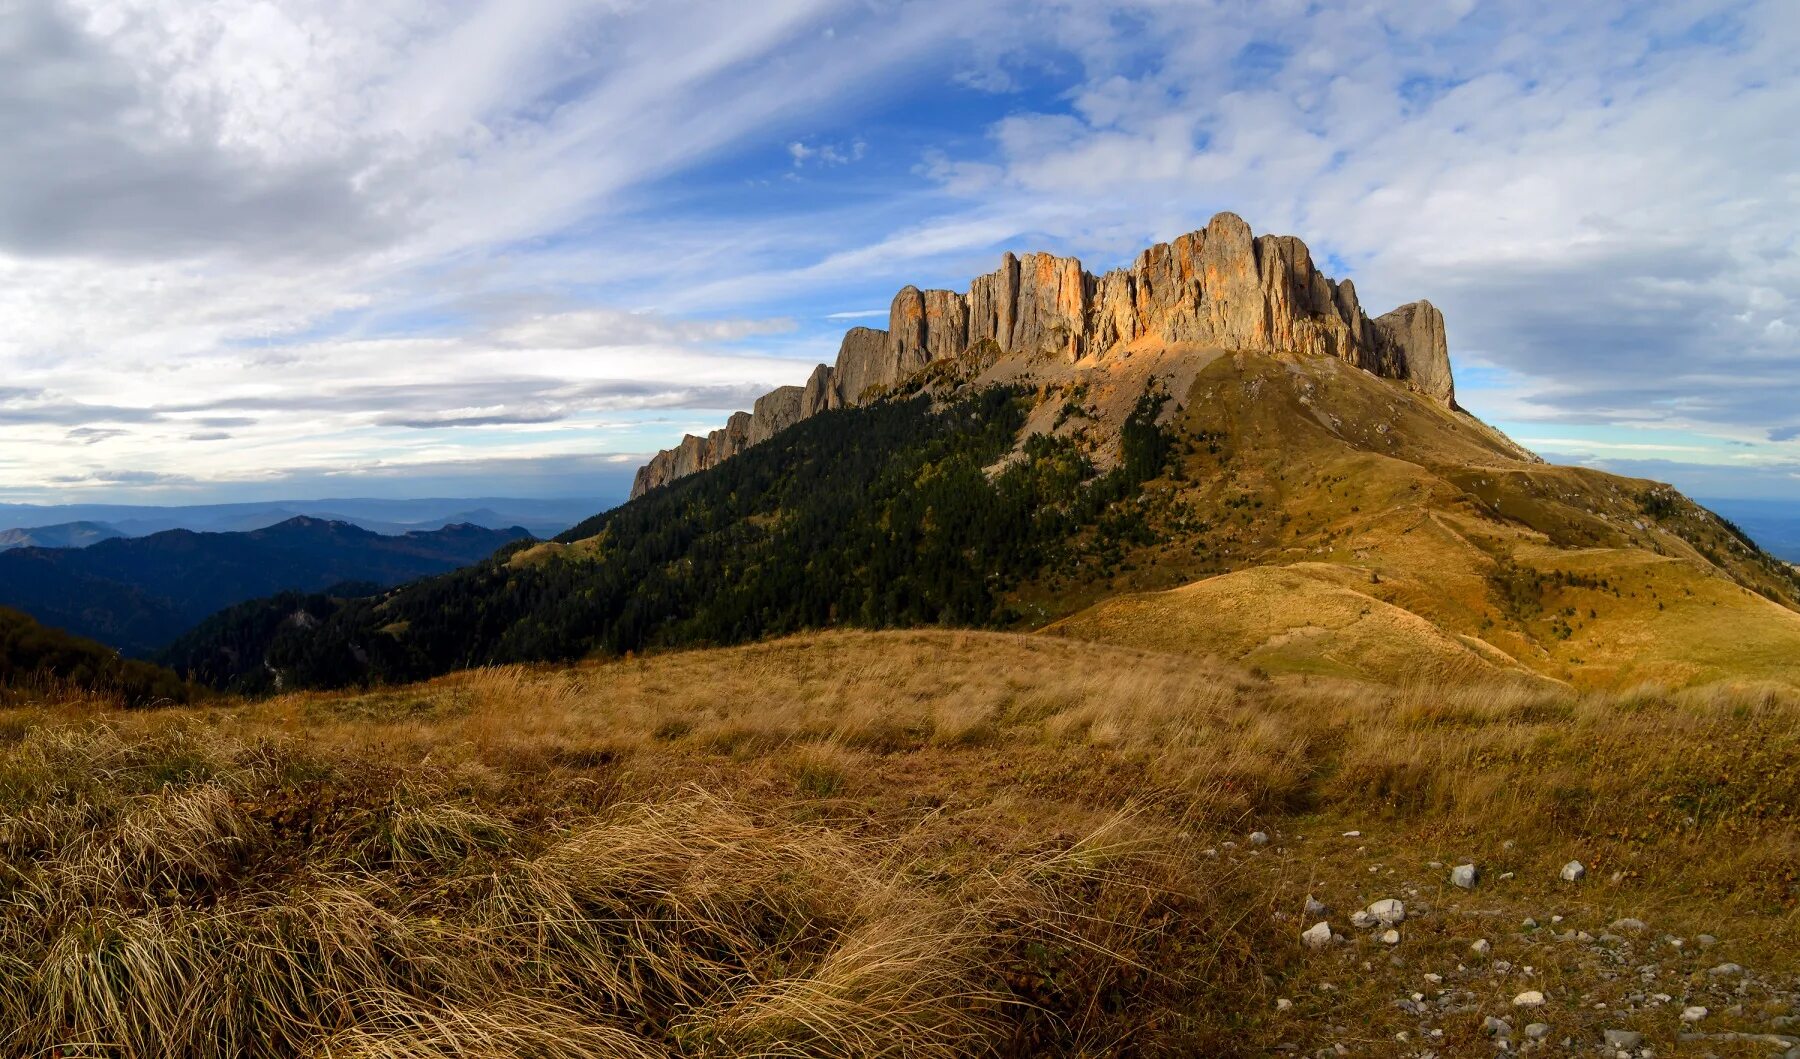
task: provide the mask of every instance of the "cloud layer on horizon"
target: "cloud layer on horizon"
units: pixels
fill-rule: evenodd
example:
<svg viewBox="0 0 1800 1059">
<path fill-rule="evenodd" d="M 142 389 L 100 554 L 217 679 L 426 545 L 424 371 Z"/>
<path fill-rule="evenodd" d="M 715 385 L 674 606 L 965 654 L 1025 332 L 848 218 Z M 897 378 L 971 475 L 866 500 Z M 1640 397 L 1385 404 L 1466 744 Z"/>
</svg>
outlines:
<svg viewBox="0 0 1800 1059">
<path fill-rule="evenodd" d="M 10 0 L 0 24 L 0 344 L 0 499 L 226 496 L 259 483 L 377 468 L 596 458 L 657 448 L 831 356 L 840 331 L 904 284 L 962 286 L 1003 248 L 1076 252 L 1098 270 L 1231 208 L 1259 230 L 1296 233 L 1374 309 L 1424 296 L 1445 308 L 1466 402 L 1489 419 L 1565 441 L 1581 425 L 1581 460 L 1613 458 L 1646 432 L 1683 432 L 1691 489 L 1713 468 L 1751 468 L 1765 492 L 1800 496 L 1800 265 L 1799 10 L 1777 0 L 1664 4 L 1207 2 L 1018 0 L 973 8 L 940 0 L 617 3 L 388 0 L 382 3 L 137 0 Z"/>
</svg>

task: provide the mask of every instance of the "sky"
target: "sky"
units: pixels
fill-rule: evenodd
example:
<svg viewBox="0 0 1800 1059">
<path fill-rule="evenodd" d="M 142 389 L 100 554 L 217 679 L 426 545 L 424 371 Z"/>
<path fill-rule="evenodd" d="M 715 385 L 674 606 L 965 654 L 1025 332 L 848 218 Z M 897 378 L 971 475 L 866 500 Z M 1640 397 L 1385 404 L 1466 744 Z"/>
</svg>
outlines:
<svg viewBox="0 0 1800 1059">
<path fill-rule="evenodd" d="M 312 496 L 619 496 L 644 457 L 832 359 L 845 327 L 880 321 L 900 285 L 962 289 L 1006 250 L 1072 253 L 1097 273 L 1230 209 L 1264 232 L 1300 235 L 1329 274 L 1352 278 L 1371 314 L 1424 297 L 1444 310 L 1461 403 L 1547 457 L 1671 481 L 1700 497 L 1800 497 L 1800 3 L 1766 2 L 1131 0 L 282 0 L 0 0 L 0 501 L 193 503 Z"/>
</svg>

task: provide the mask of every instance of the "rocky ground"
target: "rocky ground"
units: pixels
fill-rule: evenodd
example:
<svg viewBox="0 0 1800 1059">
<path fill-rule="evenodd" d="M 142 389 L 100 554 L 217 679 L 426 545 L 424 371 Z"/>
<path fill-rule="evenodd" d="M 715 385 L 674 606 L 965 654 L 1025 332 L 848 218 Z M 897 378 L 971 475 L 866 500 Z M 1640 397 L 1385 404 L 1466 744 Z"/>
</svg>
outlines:
<svg viewBox="0 0 1800 1059">
<path fill-rule="evenodd" d="M 1558 866 L 1508 840 L 1485 859 L 1456 859 L 1432 852 L 1430 837 L 1311 827 L 1222 843 L 1205 854 L 1272 877 L 1292 908 L 1278 913 L 1296 947 L 1311 950 L 1275 1005 L 1277 1019 L 1290 1024 L 1276 1053 L 1319 1056 L 1390 1055 L 1427 1059 L 1509 1052 L 1647 1059 L 1656 1055 L 1800 1057 L 1800 955 L 1768 950 L 1758 939 L 1693 929 L 1705 925 L 1705 908 L 1626 914 L 1634 903 L 1658 905 L 1638 892 L 1626 872 L 1598 879 L 1575 860 Z"/>
</svg>

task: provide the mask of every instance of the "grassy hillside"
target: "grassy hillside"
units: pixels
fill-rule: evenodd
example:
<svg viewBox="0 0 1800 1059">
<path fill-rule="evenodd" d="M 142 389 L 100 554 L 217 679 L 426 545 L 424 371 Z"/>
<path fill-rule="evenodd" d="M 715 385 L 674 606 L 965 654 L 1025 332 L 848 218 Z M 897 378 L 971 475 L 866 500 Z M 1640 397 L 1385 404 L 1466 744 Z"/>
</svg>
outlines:
<svg viewBox="0 0 1800 1059">
<path fill-rule="evenodd" d="M 1146 484 L 1147 539 L 1107 567 L 1024 587 L 1022 605 L 1049 619 L 1085 603 L 1094 606 L 1053 626 L 1062 634 L 1224 657 L 1281 672 L 1357 675 L 1371 680 L 1477 680 L 1518 668 L 1579 685 L 1622 688 L 1642 680 L 1676 684 L 1766 679 L 1800 682 L 1800 587 L 1792 568 L 1760 551 L 1730 525 L 1661 484 L 1541 463 L 1471 417 L 1419 400 L 1335 360 L 1244 355 L 1216 358 L 1199 373 L 1171 432 L 1185 440 L 1171 474 Z"/>
<path fill-rule="evenodd" d="M 560 669 L 504 667 L 371 692 L 293 694 L 220 709 L 139 715 L 45 708 L 0 710 L 0 865 L 8 890 L 0 925 L 0 1053 L 173 1058 L 238 1056 L 1245 1056 L 1290 1053 L 1489 1055 L 1488 1016 L 1551 1026 L 1549 1054 L 1592 1053 L 1606 1030 L 1640 1031 L 1659 1054 L 1769 1055 L 1768 1043 L 1728 1036 L 1790 1033 L 1800 994 L 1791 954 L 1800 942 L 1800 698 L 1774 688 L 1584 694 L 1528 677 L 1479 686 L 1390 689 L 1327 677 L 1266 677 L 1192 658 L 1038 635 L 920 631 L 828 634 Z M 1406 903 L 1395 944 L 1349 924 L 1350 914 L 1383 897 Z M 1312 952 L 1299 933 L 1323 919 L 1345 940 Z M 1482 872 L 1472 892 L 1449 884 L 1449 866 L 1470 861 Z M 1578 858 L 1587 878 L 1565 884 L 1558 871 Z M 1512 1005 L 1528 989 L 1545 994 L 1541 1008 Z M 1678 1020 L 1690 1004 L 1709 1008 L 1697 1025 Z"/>
<path fill-rule="evenodd" d="M 0 703 L 17 700 L 82 698 L 110 701 L 129 706 L 162 705 L 188 702 L 190 690 L 174 672 L 147 663 L 119 658 L 115 650 L 40 624 L 26 615 L 0 606 Z"/>
</svg>

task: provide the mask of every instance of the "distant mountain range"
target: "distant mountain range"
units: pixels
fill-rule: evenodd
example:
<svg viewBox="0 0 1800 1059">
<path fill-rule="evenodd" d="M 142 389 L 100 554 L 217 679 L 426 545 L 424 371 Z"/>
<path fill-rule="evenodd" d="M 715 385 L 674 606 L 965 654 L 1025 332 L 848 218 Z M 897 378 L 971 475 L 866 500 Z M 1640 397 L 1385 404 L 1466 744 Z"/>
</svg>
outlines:
<svg viewBox="0 0 1800 1059">
<path fill-rule="evenodd" d="M 287 590 L 317 592 L 344 583 L 360 583 L 359 591 L 373 591 L 427 575 L 445 572 L 484 559 L 504 545 L 532 536 L 522 528 L 494 529 L 464 523 L 387 537 L 349 523 L 301 516 L 249 532 L 213 533 L 171 530 L 137 538 L 113 538 L 82 548 L 21 547 L 0 553 L 0 604 L 24 611 L 45 624 L 105 643 L 132 655 L 149 656 L 212 613 L 245 600 Z"/>
<path fill-rule="evenodd" d="M 1769 552 L 1789 562 L 1800 563 L 1800 500 L 1792 501 L 1757 499 L 1706 499 L 1701 501 L 1707 507 L 1735 523 Z"/>
<path fill-rule="evenodd" d="M 549 538 L 597 512 L 618 504 L 623 498 L 542 499 L 481 497 L 409 499 L 344 498 L 183 506 L 153 506 L 88 504 L 48 506 L 0 503 L 0 550 L 21 546 L 80 547 L 114 536 L 136 537 L 176 529 L 204 532 L 242 532 L 266 528 L 300 516 L 349 523 L 375 533 L 394 535 L 464 523 L 491 529 L 523 528 L 538 537 Z M 74 526 L 91 527 L 99 535 L 84 539 Z"/>
<path fill-rule="evenodd" d="M 78 521 L 53 525 L 17 528 L 0 531 L 0 551 L 23 547 L 66 548 L 81 548 L 105 540 L 127 536 L 115 527 L 102 523 L 86 521 Z"/>
</svg>

